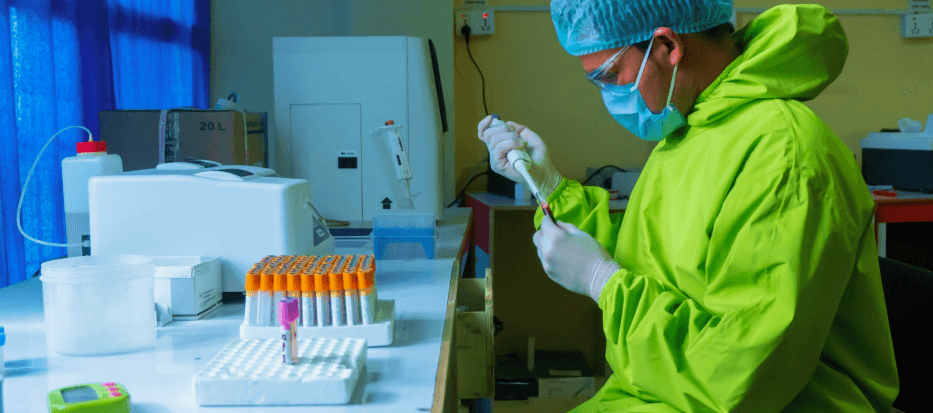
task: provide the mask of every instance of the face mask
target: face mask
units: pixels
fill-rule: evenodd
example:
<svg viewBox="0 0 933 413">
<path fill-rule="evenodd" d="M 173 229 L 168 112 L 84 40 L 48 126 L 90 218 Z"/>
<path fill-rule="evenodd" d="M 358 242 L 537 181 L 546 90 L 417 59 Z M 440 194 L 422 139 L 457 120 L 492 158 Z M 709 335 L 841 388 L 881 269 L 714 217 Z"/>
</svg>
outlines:
<svg viewBox="0 0 933 413">
<path fill-rule="evenodd" d="M 634 83 L 623 85 L 603 85 L 602 95 L 607 109 L 620 124 L 640 138 L 651 141 L 659 141 L 686 123 L 684 117 L 671 102 L 677 70 L 677 66 L 675 66 L 666 106 L 657 114 L 653 113 L 647 106 L 638 88 L 653 42 L 650 43 L 645 55 L 637 78 Z"/>
</svg>

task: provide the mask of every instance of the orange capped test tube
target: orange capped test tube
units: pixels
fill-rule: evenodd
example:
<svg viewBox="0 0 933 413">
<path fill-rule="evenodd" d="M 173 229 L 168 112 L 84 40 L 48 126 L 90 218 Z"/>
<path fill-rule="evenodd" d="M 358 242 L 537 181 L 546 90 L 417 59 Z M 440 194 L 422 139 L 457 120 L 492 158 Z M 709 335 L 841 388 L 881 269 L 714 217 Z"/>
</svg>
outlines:
<svg viewBox="0 0 933 413">
<path fill-rule="evenodd" d="M 260 274 L 260 285 L 258 297 L 256 326 L 273 326 L 273 317 L 275 302 L 272 301 L 275 268 L 265 267 Z"/>
<path fill-rule="evenodd" d="M 342 274 L 343 280 L 346 320 L 346 325 L 360 325 L 362 322 L 360 312 L 360 298 L 358 288 L 358 269 L 360 260 L 359 256 L 348 256 L 347 261 Z"/>
<path fill-rule="evenodd" d="M 314 282 L 317 319 L 317 326 L 327 326 L 331 325 L 331 315 L 329 287 L 329 281 L 328 276 L 333 259 L 329 259 L 325 257 L 314 271 Z"/>
<path fill-rule="evenodd" d="M 316 326 L 316 311 L 314 281 L 314 270 L 316 269 L 319 259 L 315 256 L 310 256 L 303 266 L 300 271 L 301 295 L 301 325 L 307 327 Z"/>
<path fill-rule="evenodd" d="M 276 265 L 280 268 L 284 270 L 285 273 L 289 269 L 296 259 L 296 257 L 294 256 L 286 256 Z"/>
<path fill-rule="evenodd" d="M 360 298 L 361 318 L 364 325 L 369 324 L 373 324 L 375 321 L 377 297 L 377 293 L 374 279 L 375 269 L 375 264 L 374 255 L 361 255 L 357 273 L 358 279 L 358 285 Z"/>
<path fill-rule="evenodd" d="M 332 265 L 328 276 L 331 301 L 331 315 L 332 325 L 336 326 L 341 325 L 347 325 L 345 306 L 344 288 L 343 281 L 343 271 L 347 263 L 347 256 L 338 256 Z"/>
<path fill-rule="evenodd" d="M 257 325 L 258 314 L 257 316 L 260 282 L 260 270 L 255 267 L 246 272 L 245 293 L 246 298 L 245 303 L 245 312 L 244 317 L 247 326 L 253 326 Z"/>
<path fill-rule="evenodd" d="M 297 313 L 298 313 L 296 325 L 301 325 L 301 281 L 300 276 L 301 266 L 296 265 L 290 268 L 286 274 L 286 292 L 285 297 L 288 299 L 295 298 L 298 303 Z"/>
<path fill-rule="evenodd" d="M 285 296 L 287 291 L 287 275 L 288 269 L 287 265 L 280 265 L 274 269 L 272 304 L 273 308 L 272 314 L 273 318 L 272 325 L 277 325 L 279 320 L 278 307 L 278 303 L 286 298 Z"/>
</svg>

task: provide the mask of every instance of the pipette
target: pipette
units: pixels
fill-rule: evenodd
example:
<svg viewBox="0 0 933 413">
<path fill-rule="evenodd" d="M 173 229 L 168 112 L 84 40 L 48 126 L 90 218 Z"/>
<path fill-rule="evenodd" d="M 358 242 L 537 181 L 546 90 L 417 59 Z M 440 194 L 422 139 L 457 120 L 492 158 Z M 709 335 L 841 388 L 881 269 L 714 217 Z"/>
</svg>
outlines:
<svg viewBox="0 0 933 413">
<path fill-rule="evenodd" d="M 397 181 L 401 184 L 401 188 L 404 192 L 403 196 L 398 200 L 400 209 L 414 209 L 413 200 L 410 189 L 410 182 L 413 177 L 407 151 L 404 146 L 402 136 L 400 132 L 401 125 L 395 125 L 393 120 L 387 120 L 384 127 L 377 128 L 370 133 L 377 140 L 382 140 L 384 148 L 388 150 L 391 157 L 391 163 L 396 173 Z"/>
<path fill-rule="evenodd" d="M 524 149 L 513 149 L 506 154 L 509 162 L 513 167 L 525 180 L 536 200 L 540 205 L 544 214 L 550 218 L 552 222 L 556 224 L 556 220 L 546 200 L 541 194 L 539 189 L 530 175 L 527 170 L 527 164 L 531 164 L 531 160 L 527 153 Z M 493 114 L 490 126 L 507 126 L 500 118 L 497 114 Z"/>
</svg>

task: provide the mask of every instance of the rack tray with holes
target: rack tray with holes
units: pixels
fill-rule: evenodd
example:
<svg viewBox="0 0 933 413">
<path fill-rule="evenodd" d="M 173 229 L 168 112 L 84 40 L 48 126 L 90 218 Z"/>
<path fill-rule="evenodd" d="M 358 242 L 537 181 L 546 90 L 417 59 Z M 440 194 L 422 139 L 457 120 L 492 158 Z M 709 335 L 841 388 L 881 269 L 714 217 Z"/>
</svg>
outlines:
<svg viewBox="0 0 933 413">
<path fill-rule="evenodd" d="M 201 406 L 231 405 L 305 405 L 344 404 L 348 403 L 366 364 L 367 347 L 366 340 L 348 338 L 340 339 L 324 338 L 302 339 L 298 337 L 298 364 L 289 365 L 282 362 L 281 339 L 234 339 L 223 349 L 199 372 L 193 377 L 196 401 Z"/>
</svg>

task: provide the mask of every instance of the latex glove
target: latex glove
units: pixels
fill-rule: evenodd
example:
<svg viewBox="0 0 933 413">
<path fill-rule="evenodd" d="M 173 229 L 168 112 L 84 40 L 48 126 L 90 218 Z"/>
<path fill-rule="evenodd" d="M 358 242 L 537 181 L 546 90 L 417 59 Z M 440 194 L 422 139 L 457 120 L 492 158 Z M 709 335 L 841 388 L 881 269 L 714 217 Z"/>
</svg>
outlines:
<svg viewBox="0 0 933 413">
<path fill-rule="evenodd" d="M 478 125 L 478 136 L 487 146 L 490 158 L 490 164 L 493 171 L 510 179 L 517 183 L 525 185 L 525 180 L 513 167 L 508 161 L 507 153 L 514 149 L 525 149 L 532 161 L 527 167 L 529 174 L 545 199 L 556 190 L 562 178 L 560 174 L 551 162 L 546 153 L 546 146 L 538 135 L 524 126 L 510 121 L 505 126 L 489 127 L 493 120 L 491 116 L 487 116 Z"/>
<path fill-rule="evenodd" d="M 559 221 L 555 224 L 548 219 L 543 219 L 540 230 L 534 234 L 533 240 L 544 269 L 550 278 L 568 290 L 580 294 L 588 295 L 598 302 L 602 289 L 611 276 L 622 267 L 613 259 L 603 246 L 591 236 L 572 224 Z"/>
</svg>

